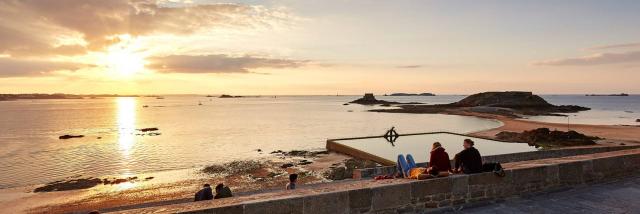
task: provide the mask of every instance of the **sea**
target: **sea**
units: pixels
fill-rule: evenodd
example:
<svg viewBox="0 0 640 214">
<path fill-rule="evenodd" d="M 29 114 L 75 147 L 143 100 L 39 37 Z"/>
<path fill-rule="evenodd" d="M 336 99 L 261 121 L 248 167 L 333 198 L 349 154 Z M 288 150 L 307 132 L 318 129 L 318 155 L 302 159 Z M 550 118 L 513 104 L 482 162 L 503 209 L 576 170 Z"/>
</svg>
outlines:
<svg viewBox="0 0 640 214">
<path fill-rule="evenodd" d="M 153 97 L 123 97 L 88 99 L 30 100 L 4 101 L 0 103 L 0 189 L 46 183 L 76 176 L 97 177 L 108 175 L 124 175 L 196 168 L 210 164 L 241 160 L 266 158 L 272 150 L 310 150 L 323 149 L 327 139 L 380 135 L 393 126 L 400 134 L 437 131 L 465 133 L 493 128 L 501 125 L 500 121 L 461 116 L 433 114 L 404 114 L 367 112 L 371 109 L 385 107 L 344 104 L 362 96 L 268 96 L 233 98 L 207 97 L 203 95 L 167 95 L 160 99 Z M 526 118 L 532 120 L 558 123 L 620 125 L 640 125 L 635 120 L 640 118 L 640 96 L 634 95 L 623 97 L 592 97 L 581 95 L 543 95 L 551 103 L 561 105 L 579 105 L 592 108 L 592 110 L 561 117 L 540 116 Z M 455 102 L 465 97 L 461 95 L 440 95 L 436 96 L 378 97 L 390 101 L 436 104 Z M 84 135 L 84 138 L 59 139 L 59 135 Z M 142 132 L 142 128 L 157 128 L 157 131 Z"/>
</svg>

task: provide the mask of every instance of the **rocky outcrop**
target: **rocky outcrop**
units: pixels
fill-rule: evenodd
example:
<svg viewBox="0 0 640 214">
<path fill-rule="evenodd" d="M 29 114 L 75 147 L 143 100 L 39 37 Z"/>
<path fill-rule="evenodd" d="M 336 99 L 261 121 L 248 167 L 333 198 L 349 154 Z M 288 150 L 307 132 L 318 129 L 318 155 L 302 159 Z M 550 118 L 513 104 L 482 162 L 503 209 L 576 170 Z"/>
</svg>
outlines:
<svg viewBox="0 0 640 214">
<path fill-rule="evenodd" d="M 371 93 L 366 93 L 362 98 L 349 102 L 352 103 L 366 105 L 382 105 L 401 104 L 423 104 L 418 102 L 404 103 L 390 101 L 380 100 L 376 99 L 374 95 Z"/>
<path fill-rule="evenodd" d="M 89 177 L 90 178 L 82 178 L 67 180 L 58 181 L 52 182 L 34 189 L 33 192 L 43 192 L 64 191 L 73 190 L 86 189 L 94 187 L 101 184 L 104 185 L 116 185 L 121 183 L 130 182 L 134 182 L 139 181 L 138 176 L 133 177 L 119 178 L 111 178 L 113 179 L 106 178 L 102 179 Z M 145 182 L 152 179 L 155 177 L 149 177 L 145 178 Z"/>
<path fill-rule="evenodd" d="M 356 169 L 373 168 L 379 165 L 371 161 L 352 158 L 346 160 L 341 163 L 332 165 L 329 170 L 324 172 L 323 175 L 326 179 L 335 180 L 341 180 L 353 177 L 353 171 Z"/>
<path fill-rule="evenodd" d="M 636 122 L 640 122 L 640 119 L 636 119 Z"/>
<path fill-rule="evenodd" d="M 531 145 L 538 146 L 569 146 L 588 145 L 592 145 L 596 144 L 594 140 L 600 139 L 598 137 L 588 136 L 577 132 L 572 130 L 565 132 L 556 130 L 552 131 L 547 128 L 540 128 L 532 130 L 526 131 L 521 133 L 504 131 L 496 134 L 496 139 L 504 141 L 516 142 L 523 143 L 527 143 Z"/>
<path fill-rule="evenodd" d="M 66 139 L 77 138 L 81 138 L 85 136 L 83 135 L 63 135 L 58 137 L 60 138 L 58 139 Z"/>
<path fill-rule="evenodd" d="M 548 107 L 553 106 L 539 96 L 535 95 L 531 92 L 521 92 L 510 91 L 506 92 L 485 92 L 471 95 L 453 104 L 462 107 L 488 106 L 497 107 L 515 108 L 530 107 Z"/>
<path fill-rule="evenodd" d="M 454 114 L 464 112 L 475 112 L 502 115 L 517 117 L 520 115 L 539 115 L 566 116 L 557 113 L 572 113 L 591 109 L 590 108 L 572 105 L 562 105 L 558 106 L 549 103 L 541 97 L 530 92 L 506 91 L 508 92 L 486 92 L 471 95 L 457 102 L 448 104 L 430 105 L 404 105 L 399 109 L 377 109 L 371 111 L 382 112 L 407 113 L 450 113 Z"/>
<path fill-rule="evenodd" d="M 541 97 L 530 92 L 508 91 L 506 92 L 485 92 L 471 95 L 452 104 L 461 107 L 475 107 L 479 106 L 507 108 L 534 111 L 543 111 L 554 112 L 569 113 L 587 110 L 591 109 L 589 108 L 572 105 L 567 105 L 557 106 L 549 103 Z"/>
<path fill-rule="evenodd" d="M 231 95 L 223 94 L 218 97 L 220 98 L 239 98 L 243 96 L 233 96 Z"/>
<path fill-rule="evenodd" d="M 153 127 L 151 128 L 144 128 L 138 129 L 139 131 L 144 132 L 157 131 L 160 129 Z"/>
</svg>

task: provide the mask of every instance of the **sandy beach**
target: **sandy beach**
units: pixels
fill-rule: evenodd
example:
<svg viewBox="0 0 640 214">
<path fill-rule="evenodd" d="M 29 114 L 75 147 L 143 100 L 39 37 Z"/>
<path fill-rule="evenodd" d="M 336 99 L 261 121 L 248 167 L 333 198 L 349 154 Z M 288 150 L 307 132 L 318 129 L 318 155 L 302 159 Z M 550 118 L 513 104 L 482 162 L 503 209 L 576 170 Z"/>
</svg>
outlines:
<svg viewBox="0 0 640 214">
<path fill-rule="evenodd" d="M 513 118 L 504 116 L 478 113 L 466 113 L 463 115 L 475 116 L 483 118 L 498 120 L 504 124 L 497 128 L 471 133 L 472 135 L 493 138 L 498 133 L 503 131 L 520 132 L 544 127 L 553 130 L 559 130 L 563 131 L 572 130 L 588 135 L 603 138 L 601 141 L 613 141 L 631 143 L 640 143 L 640 126 L 606 125 L 566 124 L 540 122 Z"/>
</svg>

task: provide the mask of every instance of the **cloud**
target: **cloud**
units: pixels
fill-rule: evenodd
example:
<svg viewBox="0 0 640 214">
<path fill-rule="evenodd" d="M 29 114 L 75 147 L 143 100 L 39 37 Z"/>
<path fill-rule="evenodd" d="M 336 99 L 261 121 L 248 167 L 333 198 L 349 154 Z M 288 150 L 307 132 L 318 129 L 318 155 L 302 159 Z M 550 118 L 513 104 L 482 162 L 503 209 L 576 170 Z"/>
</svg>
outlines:
<svg viewBox="0 0 640 214">
<path fill-rule="evenodd" d="M 81 54 L 87 51 L 99 51 L 110 45 L 118 42 L 117 35 L 128 34 L 134 36 L 140 36 L 152 34 L 171 34 L 178 35 L 189 34 L 202 30 L 219 28 L 269 26 L 288 19 L 288 13 L 281 10 L 241 4 L 195 4 L 173 3 L 169 6 L 160 5 L 153 0 L 0 0 L 0 54 L 19 55 L 41 55 L 60 54 L 64 55 Z M 75 41 L 70 44 L 59 44 L 65 39 Z"/>
<path fill-rule="evenodd" d="M 399 68 L 412 69 L 424 67 L 421 65 L 404 65 L 400 66 L 396 66 L 396 68 Z"/>
<path fill-rule="evenodd" d="M 6 57 L 0 57 L 0 78 L 13 77 L 35 76 L 61 70 L 73 70 L 80 69 L 84 65 L 75 63 L 59 62 L 39 60 L 32 60 L 14 59 Z"/>
<path fill-rule="evenodd" d="M 613 49 L 632 48 L 638 48 L 640 47 L 640 43 L 626 43 L 622 44 L 617 44 L 611 45 L 599 46 L 588 48 L 588 50 L 606 50 Z"/>
<path fill-rule="evenodd" d="M 613 53 L 601 53 L 593 55 L 579 57 L 559 59 L 543 61 L 533 63 L 534 65 L 555 66 L 580 66 L 599 65 L 610 64 L 633 63 L 640 63 L 640 51 L 631 51 L 633 52 Z"/>
<path fill-rule="evenodd" d="M 234 57 L 222 54 L 216 55 L 173 55 L 162 57 L 153 57 L 148 59 L 151 63 L 146 67 L 160 72 L 169 73 L 249 73 L 252 69 L 263 68 L 294 68 L 302 66 L 308 63 L 308 61 L 299 60 L 279 59 L 248 56 Z"/>
</svg>

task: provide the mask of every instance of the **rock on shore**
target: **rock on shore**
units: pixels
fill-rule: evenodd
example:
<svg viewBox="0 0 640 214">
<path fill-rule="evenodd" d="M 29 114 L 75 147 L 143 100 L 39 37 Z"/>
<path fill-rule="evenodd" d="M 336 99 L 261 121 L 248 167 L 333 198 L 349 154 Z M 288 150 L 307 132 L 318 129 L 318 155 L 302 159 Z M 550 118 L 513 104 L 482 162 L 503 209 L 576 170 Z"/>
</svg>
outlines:
<svg viewBox="0 0 640 214">
<path fill-rule="evenodd" d="M 592 145 L 596 144 L 594 140 L 600 139 L 598 137 L 588 136 L 571 130 L 566 132 L 556 130 L 552 131 L 547 128 L 538 128 L 520 133 L 516 132 L 512 132 L 504 131 L 495 135 L 498 140 L 525 143 L 536 146 L 571 146 L 588 145 Z"/>
<path fill-rule="evenodd" d="M 83 135 L 70 135 L 66 134 L 68 135 L 63 135 L 59 136 L 59 139 L 66 139 L 77 138 L 81 138 L 85 136 Z"/>
</svg>

